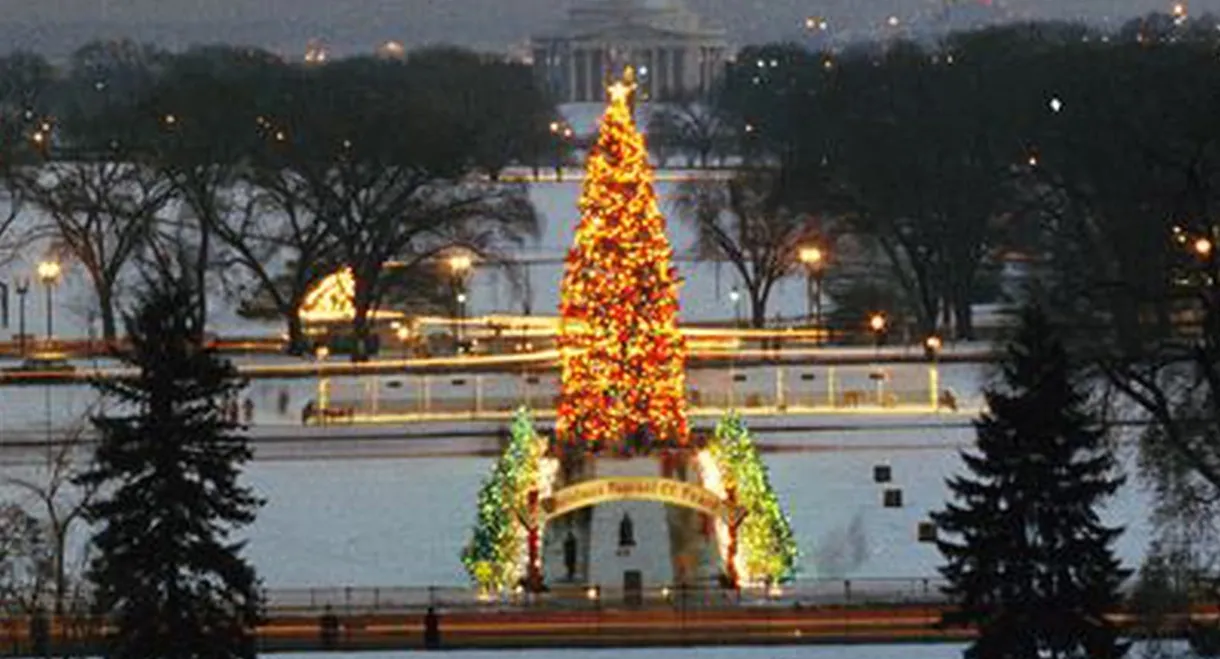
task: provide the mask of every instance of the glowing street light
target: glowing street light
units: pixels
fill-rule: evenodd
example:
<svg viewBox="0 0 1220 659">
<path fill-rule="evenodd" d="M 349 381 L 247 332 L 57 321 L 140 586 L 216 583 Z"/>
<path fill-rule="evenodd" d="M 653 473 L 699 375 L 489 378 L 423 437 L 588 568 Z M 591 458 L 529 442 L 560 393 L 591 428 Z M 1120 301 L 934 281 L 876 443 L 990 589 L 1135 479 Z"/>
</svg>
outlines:
<svg viewBox="0 0 1220 659">
<path fill-rule="evenodd" d="M 1194 242 L 1193 247 L 1194 251 L 1200 256 L 1205 258 L 1210 257 L 1214 249 L 1214 244 L 1208 237 L 1200 237 Z"/>
<path fill-rule="evenodd" d="M 941 338 L 934 335 L 928 337 L 925 341 L 925 348 L 928 355 L 933 358 L 937 357 L 944 346 Z"/>
<path fill-rule="evenodd" d="M 869 326 L 873 332 L 879 334 L 885 331 L 887 325 L 887 321 L 883 313 L 875 313 L 869 317 Z"/>
<path fill-rule="evenodd" d="M 814 246 L 800 248 L 798 253 L 799 259 L 806 266 L 807 282 L 807 314 L 813 320 L 815 327 L 822 327 L 822 304 L 825 255 L 820 247 Z"/>
<path fill-rule="evenodd" d="M 457 253 L 449 256 L 448 263 L 452 276 L 453 286 L 455 290 L 456 314 L 453 329 L 453 333 L 455 344 L 455 354 L 460 354 L 464 351 L 462 334 L 466 313 L 466 280 L 473 266 L 473 259 L 469 253 Z"/>
<path fill-rule="evenodd" d="M 924 345 L 926 354 L 931 362 L 928 371 L 929 398 L 930 406 L 933 411 L 939 411 L 940 395 L 938 359 L 943 346 L 942 340 L 939 336 L 931 335 L 925 339 Z"/>
<path fill-rule="evenodd" d="M 735 285 L 729 293 L 729 299 L 734 309 L 734 328 L 740 328 L 741 324 L 741 317 L 740 308 L 741 294 L 738 288 Z"/>
<path fill-rule="evenodd" d="M 1049 101 L 1049 106 L 1052 112 L 1059 113 L 1062 109 L 1064 104 L 1058 97 L 1054 97 Z"/>
<path fill-rule="evenodd" d="M 62 273 L 60 262 L 53 260 L 44 260 L 37 265 L 37 274 L 46 291 L 46 334 L 48 342 L 53 338 L 53 291 L 59 280 Z"/>
</svg>

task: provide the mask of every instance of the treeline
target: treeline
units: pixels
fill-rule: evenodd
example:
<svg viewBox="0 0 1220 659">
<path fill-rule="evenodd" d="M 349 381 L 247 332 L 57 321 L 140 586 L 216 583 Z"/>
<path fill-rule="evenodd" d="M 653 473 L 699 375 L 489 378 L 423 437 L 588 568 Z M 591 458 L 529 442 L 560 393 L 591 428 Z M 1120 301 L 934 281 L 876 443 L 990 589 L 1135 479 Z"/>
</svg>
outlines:
<svg viewBox="0 0 1220 659">
<path fill-rule="evenodd" d="M 869 45 L 832 55 L 779 44 L 741 52 L 718 97 L 700 111 L 737 137 L 745 171 L 722 190 L 693 189 L 685 206 L 710 248 L 744 265 L 766 297 L 768 276 L 791 273 L 799 245 L 817 241 L 830 246 L 827 277 L 843 270 L 844 280 L 830 285 L 837 304 L 860 296 L 876 309 L 910 317 L 922 331 L 971 336 L 970 308 L 991 271 L 1003 263 L 1020 262 L 1028 275 L 1022 295 L 1039 302 L 1064 330 L 1091 397 L 1117 418 L 1144 421 L 1139 468 L 1154 492 L 1157 536 L 1144 577 L 1161 579 L 1162 597 L 1196 591 L 1216 595 L 1220 500 L 1220 230 L 1220 32 L 1211 16 L 1193 21 L 1152 14 L 1110 35 L 1069 23 L 1012 25 L 953 35 L 934 47 L 900 42 Z"/>
<path fill-rule="evenodd" d="M 529 236 L 537 228 L 535 215 L 522 187 L 496 183 L 507 164 L 550 162 L 562 155 L 563 138 L 549 128 L 558 115 L 527 67 L 457 49 L 441 48 L 416 51 L 401 59 L 353 58 L 318 66 L 290 63 L 258 50 L 217 46 L 173 54 L 125 41 L 92 43 L 78 50 L 61 71 L 34 55 L 17 53 L 0 60 L 0 164 L 12 211 L 0 221 L 0 240 L 12 247 L 33 239 L 47 240 L 57 254 L 82 267 L 93 286 L 105 338 L 116 335 L 116 294 L 134 264 L 193 273 L 201 291 L 214 289 L 204 280 L 212 269 L 249 304 L 272 308 L 284 318 L 296 349 L 304 347 L 297 310 L 310 286 L 341 264 L 353 269 L 356 281 L 356 337 L 368 335 L 368 316 L 389 293 L 437 304 L 444 275 L 436 271 L 437 254 L 459 248 L 495 259 L 496 250 Z M 22 209 L 33 206 L 45 220 L 31 225 L 21 220 Z M 198 312 L 206 316 L 206 297 Z"/>
<path fill-rule="evenodd" d="M 998 299 L 998 269 L 1013 262 L 1076 314 L 1078 323 L 1135 341 L 1153 322 L 1169 330 L 1186 269 L 1199 264 L 1183 243 L 1211 233 L 1217 198 L 1220 68 L 1217 20 L 1150 15 L 1108 34 L 1075 24 L 1041 23 L 1008 25 L 952 35 L 934 46 L 899 41 L 861 45 L 835 54 L 782 44 L 745 48 L 712 98 L 682 102 L 653 116 L 651 144 L 698 162 L 723 163 L 743 170 L 732 183 L 688 185 L 679 205 L 699 229 L 708 253 L 734 263 L 753 302 L 755 323 L 765 322 L 766 296 L 777 279 L 800 272 L 799 246 L 819 243 L 826 253 L 825 280 L 843 326 L 862 327 L 869 311 L 882 311 L 922 335 L 937 333 L 973 338 L 972 304 Z"/>
</svg>

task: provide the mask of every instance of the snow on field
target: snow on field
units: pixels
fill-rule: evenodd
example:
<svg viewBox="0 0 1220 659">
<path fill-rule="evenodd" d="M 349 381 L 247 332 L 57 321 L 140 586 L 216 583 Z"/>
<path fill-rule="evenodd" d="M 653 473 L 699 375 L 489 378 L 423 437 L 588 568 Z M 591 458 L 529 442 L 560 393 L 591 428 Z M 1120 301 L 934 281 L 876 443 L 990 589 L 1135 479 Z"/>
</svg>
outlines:
<svg viewBox="0 0 1220 659">
<path fill-rule="evenodd" d="M 467 581 L 458 557 L 473 522 L 477 488 L 490 467 L 491 458 L 443 458 L 409 459 L 377 457 L 375 453 L 365 459 L 298 459 L 255 461 L 248 466 L 247 480 L 268 503 L 249 532 L 248 553 L 269 587 L 459 585 Z M 956 447 L 969 441 L 969 431 L 960 427 L 918 430 L 875 429 L 862 433 L 843 432 L 820 441 L 840 448 L 768 453 L 774 488 L 788 508 L 802 554 L 802 579 L 920 579 L 935 576 L 939 557 L 933 546 L 916 542 L 916 525 L 946 500 L 945 478 L 961 469 Z M 1116 548 L 1127 565 L 1137 565 L 1148 544 L 1147 496 L 1133 481 L 1123 488 L 1104 516 L 1108 521 L 1128 526 Z M 901 487 L 905 506 L 897 510 L 882 507 L 882 488 Z M 872 481 L 873 466 L 889 464 L 895 481 L 885 487 Z M 5 468 L 10 475 L 28 474 L 29 467 Z M 0 488 L 0 498 L 14 495 Z"/>
</svg>

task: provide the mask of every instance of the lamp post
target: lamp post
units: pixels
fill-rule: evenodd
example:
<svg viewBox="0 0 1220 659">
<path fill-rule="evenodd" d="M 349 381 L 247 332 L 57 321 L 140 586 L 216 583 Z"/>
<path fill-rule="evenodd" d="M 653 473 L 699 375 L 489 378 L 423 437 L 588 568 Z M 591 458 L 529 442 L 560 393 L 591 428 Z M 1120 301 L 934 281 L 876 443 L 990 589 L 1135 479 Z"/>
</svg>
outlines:
<svg viewBox="0 0 1220 659">
<path fill-rule="evenodd" d="M 316 362 L 318 367 L 318 390 L 317 394 L 318 404 L 318 419 L 320 424 L 324 424 L 327 418 L 326 413 L 329 406 L 329 383 L 324 374 L 324 364 L 330 352 L 328 346 L 323 345 L 317 347 L 315 353 Z"/>
<path fill-rule="evenodd" d="M 452 276 L 453 286 L 455 290 L 456 312 L 453 327 L 453 333 L 455 345 L 455 354 L 461 354 L 463 350 L 463 339 L 462 334 L 467 300 L 466 287 L 466 279 L 473 265 L 473 260 L 469 254 L 459 253 L 449 257 L 448 263 Z"/>
<path fill-rule="evenodd" d="M 939 382 L 938 363 L 939 355 L 943 347 L 943 342 L 939 336 L 933 335 L 926 338 L 924 343 L 925 353 L 930 360 L 929 373 L 929 394 L 931 407 L 933 411 L 939 410 Z"/>
<path fill-rule="evenodd" d="M 879 358 L 879 349 L 884 337 L 885 332 L 887 328 L 887 319 L 883 313 L 873 313 L 869 320 L 869 326 L 874 336 L 875 355 Z"/>
<path fill-rule="evenodd" d="M 734 285 L 729 294 L 729 298 L 734 310 L 734 329 L 740 329 L 741 325 L 741 317 L 740 306 L 741 294 L 738 288 Z"/>
<path fill-rule="evenodd" d="M 46 290 L 46 338 L 49 344 L 53 339 L 53 292 L 62 272 L 61 265 L 55 260 L 46 260 L 38 263 L 37 273 Z"/>
<path fill-rule="evenodd" d="M 820 328 L 822 324 L 822 298 L 825 255 L 819 247 L 813 246 L 799 249 L 799 258 L 806 268 L 807 280 L 807 313 L 816 328 Z"/>
<path fill-rule="evenodd" d="M 26 297 L 29 291 L 31 281 L 27 278 L 20 278 L 16 281 L 15 290 L 18 296 L 19 304 L 19 327 L 18 338 L 20 355 L 24 358 L 26 355 Z"/>
</svg>

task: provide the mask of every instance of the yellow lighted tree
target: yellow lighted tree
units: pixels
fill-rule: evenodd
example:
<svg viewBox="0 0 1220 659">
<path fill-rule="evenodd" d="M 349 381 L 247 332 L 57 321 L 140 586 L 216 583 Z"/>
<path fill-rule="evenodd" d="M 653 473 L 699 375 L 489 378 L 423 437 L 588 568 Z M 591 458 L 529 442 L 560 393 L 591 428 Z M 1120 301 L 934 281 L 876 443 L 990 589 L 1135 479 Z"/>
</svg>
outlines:
<svg viewBox="0 0 1220 659">
<path fill-rule="evenodd" d="M 556 432 L 560 445 L 586 450 L 610 449 L 626 453 L 687 442 L 688 428 L 685 413 L 685 344 L 677 328 L 679 282 L 672 264 L 672 249 L 665 234 L 666 223 L 658 207 L 646 146 L 632 118 L 631 98 L 635 87 L 629 70 L 625 80 L 610 86 L 610 101 L 602 119 L 599 139 L 590 156 L 579 206 L 581 216 L 573 246 L 567 255 L 560 302 L 562 383 Z"/>
</svg>

